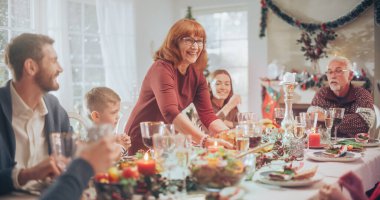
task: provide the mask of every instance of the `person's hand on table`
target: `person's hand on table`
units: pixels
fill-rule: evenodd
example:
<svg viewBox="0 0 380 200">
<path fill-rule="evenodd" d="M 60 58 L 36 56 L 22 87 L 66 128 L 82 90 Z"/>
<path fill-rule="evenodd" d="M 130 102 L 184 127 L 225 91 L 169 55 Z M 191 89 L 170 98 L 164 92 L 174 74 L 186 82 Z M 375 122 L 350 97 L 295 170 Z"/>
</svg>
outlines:
<svg viewBox="0 0 380 200">
<path fill-rule="evenodd" d="M 61 173 L 61 169 L 60 171 L 56 163 L 56 162 L 52 156 L 50 156 L 50 157 L 46 159 L 34 166 L 30 168 L 22 169 L 19 174 L 18 177 L 19 184 L 22 185 L 26 184 L 28 181 L 33 180 L 43 180 L 46 178 L 54 178 L 60 175 Z"/>
<path fill-rule="evenodd" d="M 365 195 L 365 194 L 362 182 L 360 178 L 354 173 L 351 171 L 342 176 L 339 180 L 339 184 L 348 190 L 352 198 L 356 200 L 364 200 L 368 199 Z"/>
<path fill-rule="evenodd" d="M 343 194 L 341 190 L 337 185 L 325 184 L 320 188 L 319 193 L 319 200 L 346 200 L 346 198 Z"/>
<path fill-rule="evenodd" d="M 131 140 L 129 136 L 124 133 L 122 134 L 118 134 L 117 137 L 117 143 L 121 144 L 127 151 L 131 146 Z"/>
</svg>

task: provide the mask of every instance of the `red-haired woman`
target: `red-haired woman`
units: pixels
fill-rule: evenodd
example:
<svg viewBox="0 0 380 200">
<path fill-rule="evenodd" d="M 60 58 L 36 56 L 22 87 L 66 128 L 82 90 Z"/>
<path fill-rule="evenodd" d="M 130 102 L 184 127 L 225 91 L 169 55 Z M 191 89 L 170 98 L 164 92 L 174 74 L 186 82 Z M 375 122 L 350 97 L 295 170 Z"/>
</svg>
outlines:
<svg viewBox="0 0 380 200">
<path fill-rule="evenodd" d="M 126 126 L 125 131 L 131 138 L 131 142 L 132 146 L 129 150 L 129 155 L 134 154 L 140 149 L 145 149 L 147 148 L 143 145 L 139 122 L 150 121 L 163 121 L 166 123 L 173 123 L 177 131 L 191 135 L 194 142 L 196 142 L 204 146 L 213 145 L 214 139 L 205 134 L 190 121 L 185 114 L 181 113 L 190 103 L 194 103 L 202 122 L 211 132 L 216 133 L 229 129 L 214 113 L 211 105 L 207 82 L 203 74 L 203 70 L 207 63 L 207 55 L 205 47 L 206 35 L 204 28 L 196 21 L 187 19 L 183 19 L 176 22 L 171 28 L 162 45 L 155 54 L 153 64 L 148 71 L 143 81 L 138 101 L 130 116 Z M 224 141 L 220 141 L 221 145 L 232 148 L 232 145 Z"/>
<path fill-rule="evenodd" d="M 210 80 L 209 84 L 211 100 L 214 111 L 218 117 L 220 119 L 230 128 L 234 128 L 237 123 L 237 116 L 238 110 L 237 105 L 241 103 L 241 99 L 239 95 L 233 93 L 232 80 L 230 74 L 226 70 L 222 69 L 218 69 L 213 72 L 210 76 Z"/>
</svg>

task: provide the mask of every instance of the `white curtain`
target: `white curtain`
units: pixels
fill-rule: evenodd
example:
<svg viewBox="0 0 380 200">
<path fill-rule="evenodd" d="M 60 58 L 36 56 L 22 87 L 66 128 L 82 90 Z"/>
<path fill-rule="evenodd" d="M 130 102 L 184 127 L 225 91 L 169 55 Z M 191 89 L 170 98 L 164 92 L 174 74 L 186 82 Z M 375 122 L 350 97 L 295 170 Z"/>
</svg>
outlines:
<svg viewBox="0 0 380 200">
<path fill-rule="evenodd" d="M 131 102 L 135 100 L 134 94 L 136 89 L 137 75 L 135 56 L 135 32 L 133 4 L 133 0 L 96 0 L 96 7 L 101 40 L 101 46 L 103 59 L 103 63 L 105 68 L 106 86 L 111 88 L 119 94 L 123 101 Z"/>
<path fill-rule="evenodd" d="M 60 89 L 52 93 L 57 96 L 60 102 L 64 108 L 68 111 L 73 111 L 73 93 L 72 76 L 72 72 L 70 63 L 69 44 L 67 26 L 67 1 L 61 1 L 41 0 L 36 2 L 36 7 L 35 12 L 37 12 L 36 16 L 39 23 L 36 23 L 37 27 L 36 28 L 38 33 L 47 34 L 55 40 L 54 47 L 57 53 L 59 61 L 63 69 L 63 73 L 60 74 L 58 81 L 60 85 Z"/>
</svg>

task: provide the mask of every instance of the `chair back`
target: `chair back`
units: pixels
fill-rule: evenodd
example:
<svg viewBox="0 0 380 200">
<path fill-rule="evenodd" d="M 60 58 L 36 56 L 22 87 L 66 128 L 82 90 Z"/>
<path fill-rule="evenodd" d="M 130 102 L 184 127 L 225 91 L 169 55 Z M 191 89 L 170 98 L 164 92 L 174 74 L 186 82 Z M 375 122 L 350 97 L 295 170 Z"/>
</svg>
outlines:
<svg viewBox="0 0 380 200">
<path fill-rule="evenodd" d="M 121 102 L 120 107 L 120 118 L 118 123 L 116 127 L 116 132 L 117 134 L 124 133 L 124 131 L 126 124 L 133 109 L 134 105 L 132 102 Z"/>
<path fill-rule="evenodd" d="M 375 122 L 370 132 L 370 138 L 378 139 L 380 135 L 380 110 L 376 105 L 372 105 L 374 106 L 375 116 L 376 117 Z"/>
<path fill-rule="evenodd" d="M 91 123 L 86 118 L 79 114 L 75 112 L 68 112 L 68 116 L 70 121 L 70 124 L 73 130 L 73 131 L 78 137 L 82 139 L 87 137 L 87 130 L 91 125 Z"/>
</svg>

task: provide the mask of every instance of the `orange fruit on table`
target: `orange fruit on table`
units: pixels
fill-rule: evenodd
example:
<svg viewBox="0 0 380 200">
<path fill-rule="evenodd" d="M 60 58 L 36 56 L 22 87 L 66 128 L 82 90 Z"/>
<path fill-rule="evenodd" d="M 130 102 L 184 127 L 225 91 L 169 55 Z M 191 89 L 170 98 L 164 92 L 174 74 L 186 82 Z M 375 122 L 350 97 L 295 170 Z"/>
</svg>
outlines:
<svg viewBox="0 0 380 200">
<path fill-rule="evenodd" d="M 114 182 L 114 183 L 119 181 L 120 179 L 120 174 L 119 170 L 116 167 L 112 167 L 108 169 L 109 180 L 110 182 Z"/>
</svg>

